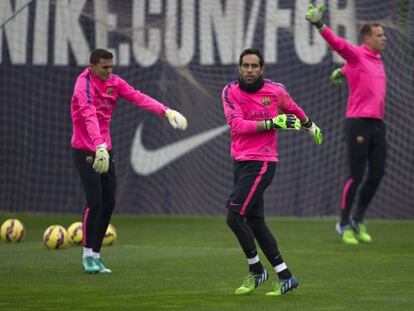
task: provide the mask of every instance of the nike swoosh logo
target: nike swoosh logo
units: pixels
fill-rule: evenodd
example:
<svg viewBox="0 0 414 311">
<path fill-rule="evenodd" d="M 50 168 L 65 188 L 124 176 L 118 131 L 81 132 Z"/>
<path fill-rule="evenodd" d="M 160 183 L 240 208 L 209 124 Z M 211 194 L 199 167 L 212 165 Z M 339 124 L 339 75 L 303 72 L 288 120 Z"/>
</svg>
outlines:
<svg viewBox="0 0 414 311">
<path fill-rule="evenodd" d="M 142 143 L 142 134 L 143 124 L 140 124 L 137 129 L 135 135 L 132 145 L 131 156 L 131 163 L 135 173 L 145 176 L 151 175 L 186 154 L 216 137 L 225 132 L 228 128 L 227 124 L 201 133 L 167 145 L 154 150 L 147 150 Z"/>
</svg>

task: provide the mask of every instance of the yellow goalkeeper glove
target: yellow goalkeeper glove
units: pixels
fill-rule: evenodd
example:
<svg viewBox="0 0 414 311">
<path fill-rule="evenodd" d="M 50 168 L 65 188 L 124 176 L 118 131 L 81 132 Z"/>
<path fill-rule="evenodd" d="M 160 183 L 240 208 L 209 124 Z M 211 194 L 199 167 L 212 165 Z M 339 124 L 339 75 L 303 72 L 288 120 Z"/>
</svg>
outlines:
<svg viewBox="0 0 414 311">
<path fill-rule="evenodd" d="M 100 174 L 107 173 L 109 168 L 109 154 L 106 148 L 106 144 L 101 144 L 96 147 L 95 158 L 93 165 L 93 167 L 94 171 Z"/>
<path fill-rule="evenodd" d="M 265 126 L 266 130 L 270 130 L 276 128 L 276 129 L 293 130 L 300 130 L 301 126 L 300 120 L 294 115 L 292 114 L 281 114 L 274 117 L 276 118 L 265 120 Z"/>
<path fill-rule="evenodd" d="M 341 70 L 341 68 L 336 68 L 332 73 L 330 78 L 331 82 L 335 85 L 340 85 L 342 82 L 343 78 L 343 74 Z"/>
</svg>

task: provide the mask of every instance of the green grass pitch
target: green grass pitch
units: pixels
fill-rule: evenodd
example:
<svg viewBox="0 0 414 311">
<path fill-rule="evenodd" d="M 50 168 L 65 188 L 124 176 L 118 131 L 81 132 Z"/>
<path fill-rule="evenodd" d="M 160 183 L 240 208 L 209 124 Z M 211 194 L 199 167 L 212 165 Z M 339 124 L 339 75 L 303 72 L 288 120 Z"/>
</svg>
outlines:
<svg viewBox="0 0 414 311">
<path fill-rule="evenodd" d="M 118 229 L 118 239 L 115 245 L 102 248 L 102 255 L 106 263 L 113 271 L 112 275 L 88 275 L 81 270 L 81 246 L 60 250 L 46 250 L 41 241 L 43 232 L 50 224 L 60 224 L 67 227 L 74 221 L 79 221 L 79 216 L 69 215 L 12 215 L 0 214 L 0 222 L 11 217 L 19 218 L 24 224 L 27 232 L 25 239 L 21 243 L 13 244 L 0 241 L 0 310 L 181 310 L 218 310 L 255 310 L 414 310 L 414 221 L 398 221 L 374 220 L 368 221 L 368 227 L 374 239 L 374 243 L 349 246 L 340 243 L 335 233 L 333 219 L 268 218 L 267 223 L 276 236 L 285 261 L 300 281 L 300 287 L 293 293 L 278 297 L 268 297 L 264 295 L 271 287 L 271 280 L 265 283 L 249 296 L 236 297 L 233 290 L 240 285 L 247 270 L 247 263 L 233 235 L 226 226 L 224 217 L 138 216 L 114 216 L 111 223 Z M 262 261 L 275 279 L 275 274 L 261 252 Z"/>
</svg>

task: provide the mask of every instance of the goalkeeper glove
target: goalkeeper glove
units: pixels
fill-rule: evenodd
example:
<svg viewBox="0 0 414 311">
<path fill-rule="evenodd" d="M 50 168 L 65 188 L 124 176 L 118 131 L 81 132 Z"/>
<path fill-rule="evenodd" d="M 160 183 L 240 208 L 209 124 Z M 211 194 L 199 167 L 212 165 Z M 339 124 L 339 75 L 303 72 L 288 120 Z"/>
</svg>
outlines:
<svg viewBox="0 0 414 311">
<path fill-rule="evenodd" d="M 167 111 L 166 109 L 165 115 L 167 118 L 170 124 L 174 129 L 185 130 L 187 127 L 187 119 L 180 113 L 174 110 L 168 109 Z"/>
<path fill-rule="evenodd" d="M 319 4 L 316 9 L 312 4 L 309 4 L 309 8 L 306 14 L 305 15 L 305 19 L 313 25 L 318 29 L 321 30 L 324 24 L 322 20 L 323 13 L 325 9 L 324 5 L 323 4 Z"/>
<path fill-rule="evenodd" d="M 265 126 L 266 130 L 270 130 L 274 128 L 280 129 L 291 130 L 300 130 L 301 125 L 299 120 L 295 115 L 291 114 L 281 114 L 274 117 L 276 118 L 265 120 Z"/>
<path fill-rule="evenodd" d="M 331 82 L 335 85 L 340 85 L 342 82 L 343 76 L 343 72 L 342 74 L 341 68 L 336 68 L 332 73 L 330 78 Z"/>
<path fill-rule="evenodd" d="M 304 128 L 314 140 L 314 142 L 318 145 L 322 144 L 323 142 L 323 136 L 321 131 L 319 127 L 313 122 L 308 118 L 307 123 L 306 121 L 303 125 Z"/>
<path fill-rule="evenodd" d="M 93 168 L 96 172 L 100 174 L 107 173 L 109 168 L 109 156 L 108 152 L 106 148 L 106 144 L 101 144 L 96 147 L 95 159 L 93 164 Z"/>
</svg>

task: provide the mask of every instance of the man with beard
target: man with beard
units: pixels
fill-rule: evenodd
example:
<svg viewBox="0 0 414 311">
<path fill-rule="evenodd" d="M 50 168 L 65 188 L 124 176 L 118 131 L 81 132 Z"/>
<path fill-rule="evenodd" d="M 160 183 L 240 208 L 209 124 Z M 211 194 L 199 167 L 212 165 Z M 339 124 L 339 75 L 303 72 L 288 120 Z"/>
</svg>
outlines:
<svg viewBox="0 0 414 311">
<path fill-rule="evenodd" d="M 260 262 L 255 243 L 255 239 L 280 279 L 271 291 L 265 295 L 278 296 L 296 288 L 299 283 L 295 276 L 290 272 L 279 251 L 276 240 L 265 223 L 264 216 L 264 192 L 273 179 L 278 159 L 277 150 L 277 130 L 300 130 L 302 125 L 313 138 L 316 144 L 322 144 L 323 140 L 322 133 L 318 126 L 309 119 L 303 111 L 292 99 L 283 85 L 263 78 L 264 64 L 262 53 L 256 49 L 246 49 L 241 54 L 239 60 L 239 80 L 227 84 L 222 93 L 222 99 L 226 118 L 231 130 L 231 155 L 234 160 L 234 185 L 226 205 L 228 209 L 227 216 L 227 223 L 236 236 L 247 259 L 249 271 L 241 287 L 236 289 L 235 295 L 245 295 L 249 294 L 270 277 Z M 288 114 L 278 114 L 280 110 Z"/>
</svg>

